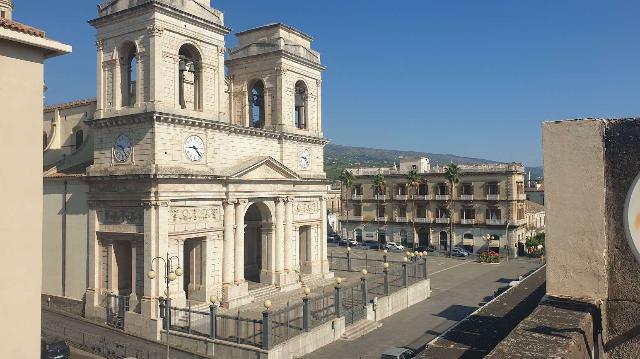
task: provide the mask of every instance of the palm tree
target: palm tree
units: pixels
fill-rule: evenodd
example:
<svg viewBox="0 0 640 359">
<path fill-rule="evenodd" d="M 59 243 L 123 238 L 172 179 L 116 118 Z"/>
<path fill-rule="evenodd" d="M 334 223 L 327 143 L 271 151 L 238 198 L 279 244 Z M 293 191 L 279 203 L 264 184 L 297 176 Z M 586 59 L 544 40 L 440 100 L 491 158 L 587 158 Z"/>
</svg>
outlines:
<svg viewBox="0 0 640 359">
<path fill-rule="evenodd" d="M 379 240 L 379 234 L 380 226 L 379 215 L 380 201 L 381 195 L 385 194 L 386 186 L 386 180 L 382 174 L 376 174 L 373 179 L 373 183 L 372 187 L 376 196 L 376 212 L 377 230 L 378 236 L 377 240 Z M 385 241 L 386 243 L 386 238 Z"/>
<path fill-rule="evenodd" d="M 346 207 L 346 221 L 347 237 L 347 241 L 349 241 L 349 203 L 349 199 L 351 195 L 350 190 L 353 186 L 355 178 L 354 179 L 353 173 L 345 169 L 340 174 L 339 178 L 342 183 L 342 185 L 345 189 Z M 349 242 L 347 244 L 349 247 Z"/>
<path fill-rule="evenodd" d="M 460 167 L 454 163 L 450 163 L 445 169 L 445 177 L 449 184 L 450 189 L 449 198 L 447 205 L 449 216 L 449 255 L 451 256 L 452 251 L 453 237 L 453 198 L 455 185 L 459 183 L 461 178 L 462 174 Z"/>
<path fill-rule="evenodd" d="M 415 193 L 412 197 L 412 226 L 413 230 L 412 234 L 413 238 L 413 251 L 416 247 L 416 229 L 415 225 L 416 209 L 416 198 L 415 198 L 418 193 L 418 186 L 420 185 L 421 181 L 420 175 L 418 174 L 416 170 L 412 170 L 407 173 L 407 178 L 409 187 L 414 189 L 414 193 Z"/>
</svg>

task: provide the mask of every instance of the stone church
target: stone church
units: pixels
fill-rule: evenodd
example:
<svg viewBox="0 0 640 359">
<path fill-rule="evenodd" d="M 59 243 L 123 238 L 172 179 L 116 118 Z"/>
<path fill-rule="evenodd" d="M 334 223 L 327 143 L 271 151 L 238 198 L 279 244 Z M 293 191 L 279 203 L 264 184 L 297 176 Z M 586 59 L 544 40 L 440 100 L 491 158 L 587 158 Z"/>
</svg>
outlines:
<svg viewBox="0 0 640 359">
<path fill-rule="evenodd" d="M 114 296 L 128 299 L 124 330 L 145 333 L 157 333 L 158 299 L 165 296 L 165 271 L 163 259 L 172 258 L 173 270 L 180 266 L 184 273 L 171 283 L 169 293 L 174 305 L 205 303 L 215 296 L 229 309 L 254 301 L 253 291 L 267 286 L 278 292 L 299 288 L 302 280 L 331 278 L 327 257 L 327 183 L 323 165 L 324 140 L 321 119 L 321 74 L 324 69 L 319 54 L 311 48 L 312 37 L 279 22 L 237 33 L 238 46 L 226 50 L 225 37 L 229 32 L 221 12 L 210 7 L 209 0 L 111 0 L 98 5 L 98 17 L 89 22 L 96 30 L 97 99 L 45 107 L 43 141 L 45 165 L 44 217 L 44 294 L 84 301 L 85 316 L 105 319 L 108 299 Z M 146 274 L 152 269 L 158 274 L 153 280 Z"/>
</svg>

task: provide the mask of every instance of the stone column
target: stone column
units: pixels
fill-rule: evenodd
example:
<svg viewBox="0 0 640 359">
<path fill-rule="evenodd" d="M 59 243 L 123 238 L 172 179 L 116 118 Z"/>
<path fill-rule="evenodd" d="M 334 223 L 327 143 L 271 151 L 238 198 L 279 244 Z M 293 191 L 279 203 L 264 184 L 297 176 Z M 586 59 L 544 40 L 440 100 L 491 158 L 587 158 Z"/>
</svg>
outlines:
<svg viewBox="0 0 640 359">
<path fill-rule="evenodd" d="M 246 200 L 238 200 L 235 207 L 235 221 L 236 225 L 235 238 L 235 283 L 239 284 L 245 281 L 244 274 L 245 265 L 244 258 L 244 243 L 245 225 L 244 220 L 245 208 L 248 201 Z"/>
<path fill-rule="evenodd" d="M 292 264 L 292 255 L 291 251 L 293 235 L 293 203 L 294 199 L 292 197 L 287 199 L 285 206 L 285 216 L 284 231 L 285 235 L 284 240 L 284 267 L 285 271 L 290 271 L 293 269 Z"/>
<path fill-rule="evenodd" d="M 325 196 L 323 196 L 320 201 L 321 228 L 320 229 L 320 250 L 321 272 L 325 273 L 329 271 L 327 257 L 327 230 L 328 226 L 327 219 L 327 200 Z"/>
<path fill-rule="evenodd" d="M 88 287 L 86 296 L 85 313 L 91 313 L 90 307 L 95 307 L 99 305 L 100 269 L 100 245 L 96 235 L 99 228 L 95 201 L 89 201 L 88 222 L 88 269 Z"/>
<path fill-rule="evenodd" d="M 224 216 L 223 220 L 224 226 L 223 259 L 223 284 L 232 284 L 234 281 L 234 270 L 233 266 L 234 256 L 234 227 L 235 223 L 234 204 L 231 200 L 224 201 Z"/>
<path fill-rule="evenodd" d="M 137 304 L 137 263 L 137 254 L 136 256 L 137 249 L 136 244 L 137 246 L 136 239 L 131 242 L 131 287 L 132 291 L 130 295 L 130 311 L 135 311 Z"/>
<path fill-rule="evenodd" d="M 275 246 L 274 250 L 275 256 L 275 272 L 279 273 L 283 272 L 284 260 L 284 240 L 285 236 L 284 229 L 284 220 L 285 204 L 283 198 L 277 198 L 275 204 Z"/>
</svg>

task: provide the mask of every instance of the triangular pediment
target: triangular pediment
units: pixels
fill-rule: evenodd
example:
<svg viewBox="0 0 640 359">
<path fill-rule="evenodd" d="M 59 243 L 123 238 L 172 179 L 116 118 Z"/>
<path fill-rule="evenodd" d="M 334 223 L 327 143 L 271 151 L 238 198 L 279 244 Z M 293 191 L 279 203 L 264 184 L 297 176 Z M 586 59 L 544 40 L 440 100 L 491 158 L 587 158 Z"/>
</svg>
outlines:
<svg viewBox="0 0 640 359">
<path fill-rule="evenodd" d="M 281 163 L 270 157 L 265 157 L 263 158 L 253 160 L 231 173 L 229 177 L 236 179 L 269 179 L 273 180 L 290 179 L 299 179 L 300 177 L 290 169 Z"/>
</svg>

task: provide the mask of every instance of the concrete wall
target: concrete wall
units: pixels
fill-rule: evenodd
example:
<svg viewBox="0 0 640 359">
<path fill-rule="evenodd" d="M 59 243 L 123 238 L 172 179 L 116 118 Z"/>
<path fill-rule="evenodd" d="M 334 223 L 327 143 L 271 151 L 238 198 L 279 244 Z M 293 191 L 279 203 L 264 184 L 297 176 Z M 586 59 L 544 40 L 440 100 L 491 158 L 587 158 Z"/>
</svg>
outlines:
<svg viewBox="0 0 640 359">
<path fill-rule="evenodd" d="M 640 119 L 621 120 L 588 120 L 547 123 L 543 124 L 547 221 L 547 289 L 549 294 L 565 297 L 581 298 L 603 303 L 604 346 L 611 342 L 607 357 L 614 358 L 633 358 L 640 350 L 640 337 L 616 343 L 622 336 L 636 326 L 640 313 L 640 264 L 634 256 L 628 240 L 624 221 L 627 196 L 640 169 Z"/>
<path fill-rule="evenodd" d="M 45 179 L 43 195 L 44 210 L 41 254 L 43 266 L 42 287 L 42 293 L 81 300 L 87 288 L 87 247 L 88 233 L 87 220 L 88 208 L 87 201 L 88 185 L 79 179 L 68 178 L 70 179 Z"/>
<path fill-rule="evenodd" d="M 374 303 L 373 310 L 368 312 L 367 316 L 369 320 L 380 321 L 413 305 L 430 297 L 430 279 L 418 282 L 412 285 L 407 288 L 403 288 L 386 297 L 374 298 Z"/>
</svg>

